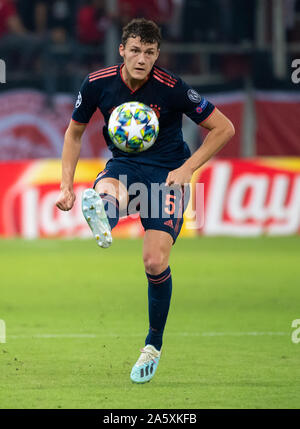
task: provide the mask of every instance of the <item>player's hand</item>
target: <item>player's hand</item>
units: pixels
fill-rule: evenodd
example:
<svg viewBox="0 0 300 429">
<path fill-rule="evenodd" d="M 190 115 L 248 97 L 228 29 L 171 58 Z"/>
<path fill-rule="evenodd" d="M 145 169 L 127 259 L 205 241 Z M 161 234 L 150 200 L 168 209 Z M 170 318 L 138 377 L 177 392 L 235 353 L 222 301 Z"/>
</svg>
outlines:
<svg viewBox="0 0 300 429">
<path fill-rule="evenodd" d="M 70 210 L 73 206 L 76 198 L 75 194 L 73 190 L 74 189 L 62 189 L 58 197 L 56 202 L 56 206 L 61 210 L 66 211 Z"/>
<path fill-rule="evenodd" d="M 190 183 L 192 176 L 192 171 L 188 167 L 183 165 L 183 166 L 169 172 L 169 173 L 166 180 L 166 185 L 169 186 L 173 185 L 178 186 L 182 186 L 186 184 Z"/>
</svg>

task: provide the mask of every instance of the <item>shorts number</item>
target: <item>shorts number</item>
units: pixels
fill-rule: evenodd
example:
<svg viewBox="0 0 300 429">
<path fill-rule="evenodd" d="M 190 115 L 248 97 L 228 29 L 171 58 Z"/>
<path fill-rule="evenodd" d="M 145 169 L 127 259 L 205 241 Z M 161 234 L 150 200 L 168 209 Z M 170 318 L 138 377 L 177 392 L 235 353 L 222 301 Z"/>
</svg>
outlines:
<svg viewBox="0 0 300 429">
<path fill-rule="evenodd" d="M 165 213 L 167 213 L 169 215 L 173 215 L 175 211 L 175 200 L 176 196 L 174 195 L 168 194 L 167 196 L 166 194 L 165 209 L 164 207 Z"/>
</svg>

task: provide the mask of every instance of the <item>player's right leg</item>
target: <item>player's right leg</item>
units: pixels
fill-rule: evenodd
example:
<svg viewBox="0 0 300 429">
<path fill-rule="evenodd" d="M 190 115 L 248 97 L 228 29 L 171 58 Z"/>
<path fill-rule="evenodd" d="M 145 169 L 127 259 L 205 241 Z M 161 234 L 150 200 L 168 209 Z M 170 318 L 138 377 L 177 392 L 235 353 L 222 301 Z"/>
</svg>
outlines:
<svg viewBox="0 0 300 429">
<path fill-rule="evenodd" d="M 128 193 L 124 184 L 117 179 L 112 177 L 102 177 L 95 182 L 94 189 L 86 189 L 83 194 L 82 203 L 82 210 L 85 218 L 99 246 L 105 248 L 109 247 L 112 242 L 111 230 L 117 225 L 119 219 L 120 211 L 126 210 L 128 201 Z"/>
</svg>

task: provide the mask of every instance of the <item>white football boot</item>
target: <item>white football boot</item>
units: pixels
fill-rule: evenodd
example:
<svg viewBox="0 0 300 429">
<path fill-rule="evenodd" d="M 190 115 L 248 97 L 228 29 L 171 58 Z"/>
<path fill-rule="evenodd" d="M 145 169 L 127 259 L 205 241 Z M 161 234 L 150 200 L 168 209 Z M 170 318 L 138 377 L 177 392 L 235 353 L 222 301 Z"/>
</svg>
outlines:
<svg viewBox="0 0 300 429">
<path fill-rule="evenodd" d="M 153 346 L 148 344 L 141 350 L 141 354 L 138 360 L 133 367 L 130 376 L 131 380 L 136 383 L 145 383 L 150 381 L 153 377 L 156 371 L 161 355 L 161 351 L 159 351 Z"/>
<path fill-rule="evenodd" d="M 85 218 L 99 246 L 103 248 L 108 248 L 112 242 L 112 238 L 110 225 L 106 215 L 102 199 L 94 189 L 90 188 L 83 191 L 82 202 L 82 211 Z"/>
</svg>

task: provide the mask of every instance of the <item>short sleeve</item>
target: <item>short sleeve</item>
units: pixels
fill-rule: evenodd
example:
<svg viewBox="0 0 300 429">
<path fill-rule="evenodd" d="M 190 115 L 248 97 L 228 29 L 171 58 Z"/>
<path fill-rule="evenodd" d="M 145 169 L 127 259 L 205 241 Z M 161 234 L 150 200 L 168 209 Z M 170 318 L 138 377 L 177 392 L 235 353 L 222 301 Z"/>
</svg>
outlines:
<svg viewBox="0 0 300 429">
<path fill-rule="evenodd" d="M 173 102 L 175 110 L 179 111 L 185 114 L 197 124 L 199 124 L 208 118 L 214 110 L 215 106 L 206 99 L 205 97 L 201 96 L 198 92 L 183 81 L 179 79 L 174 88 L 174 93 Z"/>
<path fill-rule="evenodd" d="M 80 123 L 87 124 L 91 118 L 97 107 L 97 103 L 95 95 L 95 91 L 92 87 L 92 83 L 89 80 L 89 76 L 87 76 L 81 85 L 72 115 L 72 119 Z"/>
</svg>

